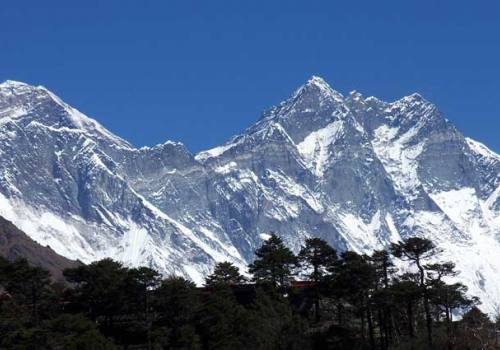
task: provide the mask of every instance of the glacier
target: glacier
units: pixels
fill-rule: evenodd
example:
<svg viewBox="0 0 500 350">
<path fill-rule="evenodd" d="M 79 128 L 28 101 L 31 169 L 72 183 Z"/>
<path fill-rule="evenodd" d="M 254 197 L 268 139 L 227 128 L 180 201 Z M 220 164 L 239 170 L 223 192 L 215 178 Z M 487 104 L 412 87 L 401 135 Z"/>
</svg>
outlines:
<svg viewBox="0 0 500 350">
<path fill-rule="evenodd" d="M 471 294 L 479 296 L 487 312 L 498 310 L 500 298 L 500 156 L 482 144 L 464 136 L 434 105 L 419 94 L 413 94 L 390 103 L 354 91 L 346 95 L 336 91 L 320 77 L 313 76 L 284 101 L 265 111 L 255 123 L 223 145 L 193 155 L 182 143 L 170 141 L 151 147 L 136 148 L 62 100 L 44 87 L 8 80 L 0 85 L 0 215 L 11 221 L 36 241 L 69 258 L 89 262 L 109 256 L 131 266 L 147 265 L 167 274 L 181 275 L 201 284 L 216 262 L 228 260 L 243 269 L 253 258 L 253 253 L 271 231 L 278 232 L 294 251 L 298 251 L 306 237 L 321 237 L 339 250 L 351 249 L 361 253 L 368 253 L 405 237 L 416 235 L 431 238 L 443 251 L 442 259 L 454 261 L 460 273 L 456 278 L 468 285 Z"/>
</svg>

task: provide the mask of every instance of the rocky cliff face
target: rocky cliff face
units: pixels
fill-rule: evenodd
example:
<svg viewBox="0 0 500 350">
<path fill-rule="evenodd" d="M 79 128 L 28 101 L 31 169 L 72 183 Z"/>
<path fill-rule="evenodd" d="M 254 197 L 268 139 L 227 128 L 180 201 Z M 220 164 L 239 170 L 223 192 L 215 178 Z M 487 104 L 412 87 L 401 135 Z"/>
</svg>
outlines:
<svg viewBox="0 0 500 350">
<path fill-rule="evenodd" d="M 492 309 L 500 294 L 500 157 L 480 143 L 464 137 L 432 104 L 416 93 L 389 104 L 355 92 L 343 97 L 319 77 L 312 77 L 287 100 L 265 112 L 255 124 L 222 146 L 193 155 L 181 143 L 169 142 L 154 147 L 137 149 L 63 102 L 44 88 L 13 82 L 0 84 L 0 211 L 39 243 L 48 244 L 61 255 L 88 261 L 110 256 L 131 265 L 146 264 L 167 273 L 182 274 L 200 283 L 216 261 L 229 260 L 242 267 L 252 259 L 254 250 L 269 231 L 279 232 L 292 249 L 298 250 L 304 239 L 310 236 L 322 237 L 337 248 L 367 252 L 409 235 L 430 237 L 444 249 L 444 258 L 453 260 L 461 272 L 459 278 Z"/>
</svg>

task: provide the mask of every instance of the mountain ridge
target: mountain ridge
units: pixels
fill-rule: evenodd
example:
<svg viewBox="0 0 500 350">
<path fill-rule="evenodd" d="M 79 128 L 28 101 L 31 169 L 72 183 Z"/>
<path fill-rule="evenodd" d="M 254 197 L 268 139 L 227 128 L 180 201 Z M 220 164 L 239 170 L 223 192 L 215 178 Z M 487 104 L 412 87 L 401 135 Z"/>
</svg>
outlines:
<svg viewBox="0 0 500 350">
<path fill-rule="evenodd" d="M 0 144 L 4 147 L 0 152 L 0 213 L 10 218 L 36 240 L 50 245 L 60 253 L 88 261 L 110 255 L 130 265 L 145 264 L 164 272 L 184 275 L 200 283 L 216 261 L 229 260 L 243 268 L 253 257 L 253 252 L 262 241 L 262 234 L 271 231 L 280 232 L 288 245 L 296 251 L 307 236 L 323 237 L 336 248 L 367 252 L 409 235 L 421 235 L 434 239 L 445 251 L 444 257 L 455 261 L 472 293 L 481 296 L 490 311 L 500 296 L 500 285 L 495 281 L 500 275 L 500 267 L 494 257 L 500 250 L 500 157 L 485 146 L 463 136 L 436 106 L 416 93 L 390 103 L 356 93 L 343 96 L 318 77 L 312 77 L 286 100 L 264 112 L 257 122 L 219 147 L 193 154 L 181 143 L 170 141 L 151 147 L 136 148 L 93 122 L 82 122 L 85 132 L 80 132 L 75 118 L 88 121 L 58 98 L 53 102 L 43 94 L 26 96 L 0 85 Z"/>
</svg>

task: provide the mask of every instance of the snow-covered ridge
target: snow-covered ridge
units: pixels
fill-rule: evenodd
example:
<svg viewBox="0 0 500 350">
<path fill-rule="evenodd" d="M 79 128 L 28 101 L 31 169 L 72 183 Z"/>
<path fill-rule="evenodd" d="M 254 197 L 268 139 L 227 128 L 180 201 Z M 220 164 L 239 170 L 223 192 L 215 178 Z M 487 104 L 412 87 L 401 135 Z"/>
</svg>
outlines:
<svg viewBox="0 0 500 350">
<path fill-rule="evenodd" d="M 13 121 L 18 121 L 21 119 L 30 117 L 30 112 L 40 107 L 40 104 L 54 103 L 63 110 L 58 112 L 62 118 L 65 118 L 70 122 L 64 126 L 80 130 L 94 137 L 100 137 L 114 144 L 115 147 L 132 148 L 129 143 L 110 132 L 94 119 L 88 117 L 76 109 L 68 105 L 60 98 L 49 90 L 42 86 L 33 86 L 17 81 L 8 80 L 0 85 L 0 117 L 7 118 Z M 34 121 L 47 126 L 53 126 L 50 121 L 44 119 L 46 115 L 42 115 Z M 14 113 L 9 112 L 9 104 L 15 107 Z M 2 96 L 8 101 L 3 102 Z M 3 108 L 4 104 L 7 108 L 7 111 Z"/>
<path fill-rule="evenodd" d="M 343 96 L 338 92 L 332 89 L 330 85 L 326 81 L 320 77 L 312 75 L 305 84 L 295 91 L 295 92 L 292 96 L 292 100 L 300 96 L 300 95 L 308 90 L 313 89 L 317 89 L 322 96 L 327 97 L 333 98 L 339 101 L 343 101 Z"/>
<path fill-rule="evenodd" d="M 494 160 L 500 160 L 500 155 L 497 154 L 491 150 L 485 145 L 484 144 L 474 140 L 470 138 L 466 138 L 467 143 L 472 150 L 478 154 L 479 154 L 484 157 L 493 159 Z"/>
<path fill-rule="evenodd" d="M 253 125 L 224 144 L 193 156 L 182 143 L 169 141 L 152 147 L 135 148 L 63 101 L 46 89 L 12 81 L 0 85 L 0 214 L 10 219 L 41 244 L 49 244 L 57 253 L 88 262 L 108 255 L 127 264 L 152 266 L 167 274 L 185 275 L 200 284 L 217 261 L 230 260 L 242 268 L 252 260 L 254 251 L 271 230 L 280 233 L 290 247 L 297 251 L 306 237 L 322 237 L 339 250 L 350 249 L 365 253 L 411 235 L 428 236 L 444 249 L 444 258 L 454 261 L 461 272 L 458 278 L 483 300 L 485 310 L 492 311 L 500 295 L 500 156 L 483 145 L 465 137 L 443 117 L 436 106 L 416 93 L 393 102 L 386 102 L 354 92 L 345 97 L 318 77 L 312 77 L 287 99 L 269 110 Z"/>
</svg>

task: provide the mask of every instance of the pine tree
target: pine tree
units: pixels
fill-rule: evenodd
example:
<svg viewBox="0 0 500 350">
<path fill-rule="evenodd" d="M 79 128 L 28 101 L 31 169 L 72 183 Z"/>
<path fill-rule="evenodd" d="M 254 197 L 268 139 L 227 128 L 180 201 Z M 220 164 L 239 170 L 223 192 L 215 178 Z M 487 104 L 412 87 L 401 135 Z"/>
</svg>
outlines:
<svg viewBox="0 0 500 350">
<path fill-rule="evenodd" d="M 495 341 L 495 326 L 488 316 L 476 307 L 472 307 L 469 311 L 464 314 L 462 319 L 460 322 L 460 333 L 457 337 L 457 343 L 461 345 L 463 349 L 495 349 L 494 345 Z"/>
<path fill-rule="evenodd" d="M 310 280 L 314 283 L 314 302 L 316 323 L 320 320 L 320 297 L 321 299 L 320 290 L 321 286 L 329 269 L 330 269 L 334 266 L 337 257 L 336 252 L 326 241 L 318 238 L 310 238 L 305 240 L 305 244 L 301 249 L 298 256 L 298 259 L 301 265 L 309 275 Z"/>
<path fill-rule="evenodd" d="M 214 272 L 206 278 L 205 285 L 208 287 L 212 287 L 229 286 L 241 284 L 245 282 L 246 278 L 240 274 L 238 267 L 229 262 L 220 262 L 215 265 Z"/>
<path fill-rule="evenodd" d="M 454 337 L 452 333 L 453 329 L 452 322 L 453 309 L 459 308 L 463 310 L 473 305 L 476 300 L 466 297 L 467 287 L 460 283 L 448 284 L 444 281 L 445 278 L 453 277 L 458 274 L 455 270 L 455 264 L 448 262 L 444 263 L 434 263 L 426 265 L 427 275 L 428 294 L 431 302 L 436 306 L 438 318 L 444 312 L 446 330 L 447 346 L 449 350 L 453 349 L 454 345 L 452 340 Z"/>
<path fill-rule="evenodd" d="M 456 275 L 454 264 L 430 262 L 432 253 L 439 252 L 430 241 L 412 238 L 393 245 L 391 249 L 395 256 L 416 265 L 416 273 L 406 272 L 398 275 L 387 251 L 375 251 L 371 257 L 346 250 L 337 260 L 335 251 L 322 240 L 312 239 L 306 241 L 299 254 L 304 275 L 308 274 L 310 283 L 283 291 L 292 278 L 297 259 L 275 234 L 256 251 L 257 259 L 251 267 L 257 285 L 243 283 L 238 289 L 232 287 L 245 281 L 238 268 L 227 262 L 217 264 L 212 274 L 206 278 L 206 288 L 198 288 L 191 282 L 179 277 L 170 277 L 160 281 L 159 273 L 149 268 L 126 268 L 110 258 L 64 272 L 71 284 L 62 287 L 51 282 L 46 271 L 30 266 L 25 260 L 12 263 L 0 257 L 0 348 L 13 349 L 115 349 L 116 345 L 124 348 L 192 350 L 245 348 L 251 350 L 298 349 L 302 350 L 327 348 L 344 349 L 428 349 L 432 346 L 441 349 L 467 349 L 494 348 L 498 342 L 498 324 L 494 323 L 475 306 L 480 303 L 477 298 L 467 296 L 467 288 L 460 283 L 448 284 L 448 279 Z M 318 287 L 322 317 L 313 321 L 307 316 L 311 303 L 310 285 Z M 456 310 L 469 310 L 460 321 L 452 320 Z M 435 326 L 431 333 L 428 329 L 428 314 Z M 338 322 L 334 322 L 335 306 L 339 307 Z M 320 315 L 319 304 L 315 314 Z"/>
<path fill-rule="evenodd" d="M 361 320 L 361 335 L 364 343 L 365 342 L 366 328 L 368 329 L 368 333 L 370 348 L 374 349 L 375 345 L 374 336 L 373 318 L 371 304 L 371 296 L 375 286 L 376 277 L 375 270 L 369 262 L 368 257 L 349 251 L 341 253 L 341 258 L 338 265 L 335 278 L 333 283 L 333 287 L 341 290 L 344 299 L 348 301 L 351 305 L 354 305 Z"/>
<path fill-rule="evenodd" d="M 231 289 L 227 287 L 213 289 L 206 298 L 203 303 L 198 314 L 197 321 L 202 343 L 205 349 L 214 349 L 223 350 L 242 349 L 246 348 L 247 343 L 244 336 L 247 328 L 253 326 L 247 323 L 247 318 L 246 311 L 237 301 Z"/>
<path fill-rule="evenodd" d="M 256 258 L 253 264 L 249 265 L 249 272 L 253 275 L 253 279 L 256 283 L 263 284 L 269 284 L 276 289 L 282 289 L 286 287 L 292 278 L 293 274 L 293 270 L 297 265 L 297 259 L 290 249 L 285 246 L 281 238 L 274 234 L 272 234 L 270 238 L 259 248 L 255 252 Z"/>
<path fill-rule="evenodd" d="M 416 305 L 421 297 L 421 289 L 418 282 L 419 278 L 418 275 L 411 273 L 404 273 L 403 275 L 396 277 L 388 291 L 391 297 L 397 305 L 396 311 L 405 318 L 401 317 L 399 319 L 405 319 L 409 337 L 413 339 L 416 335 L 414 324 L 416 313 Z M 397 328 L 397 333 L 402 333 Z"/>
<path fill-rule="evenodd" d="M 50 278 L 50 273 L 42 268 L 30 266 L 26 259 L 21 259 L 5 266 L 4 277 L 7 280 L 5 284 L 6 290 L 13 295 L 20 304 L 29 306 L 31 313 L 31 319 L 36 325 L 39 321 L 39 312 L 40 306 L 44 298 L 51 292 L 49 287 L 51 283 Z"/>
<path fill-rule="evenodd" d="M 98 317 L 103 317 L 105 322 L 105 326 L 112 327 L 113 320 L 114 316 L 120 314 L 126 305 L 125 301 L 127 289 L 125 288 L 127 279 L 127 269 L 122 264 L 111 259 L 105 259 L 86 265 L 80 266 L 76 268 L 64 270 L 63 274 L 69 282 L 74 284 L 72 300 L 76 303 L 78 308 L 83 312 L 87 313 L 92 320 L 97 320 Z"/>
<path fill-rule="evenodd" d="M 303 267 L 310 272 L 309 277 L 313 282 L 319 283 L 323 280 L 329 268 L 331 268 L 335 263 L 337 258 L 336 251 L 325 241 L 319 238 L 307 238 L 305 244 L 301 249 L 298 256 L 298 259 L 302 267 Z"/>
<path fill-rule="evenodd" d="M 393 321 L 391 293 L 389 291 L 390 283 L 392 276 L 397 270 L 394 265 L 389 254 L 386 250 L 375 250 L 370 257 L 370 262 L 374 268 L 376 277 L 375 291 L 372 300 L 373 298 L 374 305 L 378 308 L 377 313 L 379 328 L 380 328 L 381 344 L 382 349 L 387 349 L 392 341 L 393 333 Z"/>
<path fill-rule="evenodd" d="M 146 329 L 146 334 L 148 349 L 152 349 L 151 338 L 151 328 L 153 320 L 151 319 L 150 304 L 150 293 L 160 284 L 160 274 L 156 271 L 147 267 L 139 267 L 128 270 L 127 287 L 127 292 L 128 298 L 127 302 L 131 305 L 137 305 L 136 310 L 135 310 L 140 316 L 142 313 L 144 325 Z"/>
<path fill-rule="evenodd" d="M 53 319 L 43 320 L 37 327 L 31 328 L 18 327 L 9 333 L 0 337 L 0 348 L 5 349 L 54 349 L 77 350 L 87 349 L 100 350 L 118 350 L 118 347 L 114 345 L 112 341 L 104 337 L 99 331 L 94 323 L 81 315 L 63 314 Z"/>
<path fill-rule="evenodd" d="M 375 250 L 371 255 L 370 259 L 375 269 L 376 277 L 377 275 L 378 286 L 382 288 L 388 288 L 390 280 L 391 275 L 395 273 L 396 270 L 389 254 L 386 250 Z"/>
<path fill-rule="evenodd" d="M 154 297 L 152 304 L 155 310 L 158 314 L 155 324 L 155 329 L 153 332 L 153 343 L 163 348 L 180 350 L 185 349 L 193 350 L 200 349 L 200 340 L 195 328 L 196 324 L 197 314 L 201 306 L 200 296 L 194 283 L 181 277 L 171 276 L 161 282 L 161 284 L 154 292 Z"/>
<path fill-rule="evenodd" d="M 427 239 L 416 237 L 411 237 L 400 242 L 391 244 L 391 248 L 392 254 L 396 257 L 409 262 L 415 264 L 419 272 L 419 283 L 422 290 L 422 294 L 424 306 L 426 322 L 428 346 L 433 349 L 432 326 L 432 320 L 429 302 L 429 298 L 426 280 L 426 269 L 424 263 L 429 258 L 434 257 L 442 251 L 436 247 L 433 242 Z"/>
</svg>

